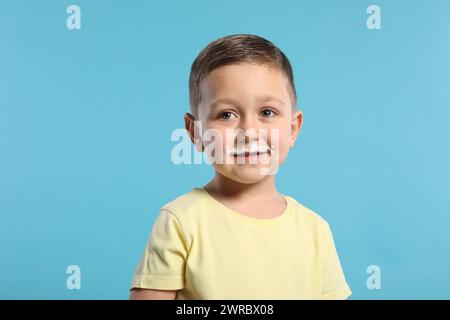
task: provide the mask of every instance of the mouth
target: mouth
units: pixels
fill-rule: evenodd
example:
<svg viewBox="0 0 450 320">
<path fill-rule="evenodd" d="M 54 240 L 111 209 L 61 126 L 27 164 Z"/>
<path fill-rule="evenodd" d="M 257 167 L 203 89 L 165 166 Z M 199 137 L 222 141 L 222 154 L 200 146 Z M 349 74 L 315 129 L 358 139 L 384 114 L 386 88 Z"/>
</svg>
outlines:
<svg viewBox="0 0 450 320">
<path fill-rule="evenodd" d="M 251 157 L 258 156 L 266 154 L 270 154 L 270 152 L 269 150 L 267 151 L 260 152 L 260 151 L 255 152 L 251 152 L 247 151 L 233 154 L 233 157 L 237 158 L 239 157 L 243 157 L 247 158 Z"/>
<path fill-rule="evenodd" d="M 248 158 L 257 157 L 265 155 L 270 155 L 271 153 L 271 148 L 267 147 L 253 147 L 252 145 L 252 147 L 244 149 L 238 150 L 232 149 L 228 151 L 229 156 L 233 157 L 234 158 L 243 158 L 247 159 Z"/>
</svg>

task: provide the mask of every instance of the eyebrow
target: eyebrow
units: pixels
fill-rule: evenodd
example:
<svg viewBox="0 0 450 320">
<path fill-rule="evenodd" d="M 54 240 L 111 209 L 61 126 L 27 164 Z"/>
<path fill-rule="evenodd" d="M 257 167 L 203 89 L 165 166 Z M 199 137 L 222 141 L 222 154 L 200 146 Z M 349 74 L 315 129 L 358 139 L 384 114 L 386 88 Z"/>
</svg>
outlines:
<svg viewBox="0 0 450 320">
<path fill-rule="evenodd" d="M 269 95 L 258 98 L 257 101 L 258 103 L 275 102 L 279 103 L 279 104 L 283 105 L 285 103 L 282 100 L 272 96 Z"/>
<path fill-rule="evenodd" d="M 266 96 L 259 97 L 255 100 L 259 105 L 259 103 L 276 102 L 284 106 L 284 102 L 282 100 L 272 96 L 268 95 Z M 221 98 L 216 100 L 211 103 L 211 107 L 214 108 L 221 104 L 225 104 L 238 105 L 240 104 L 235 100 L 231 98 Z"/>
</svg>

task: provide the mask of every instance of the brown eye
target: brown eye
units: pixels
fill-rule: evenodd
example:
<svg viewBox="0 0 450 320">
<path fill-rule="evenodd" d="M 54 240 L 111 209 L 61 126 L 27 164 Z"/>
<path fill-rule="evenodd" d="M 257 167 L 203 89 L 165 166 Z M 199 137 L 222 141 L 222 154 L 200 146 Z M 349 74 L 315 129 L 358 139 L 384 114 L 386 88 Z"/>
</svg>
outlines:
<svg viewBox="0 0 450 320">
<path fill-rule="evenodd" d="M 221 120 L 222 119 L 226 119 L 227 120 L 232 118 L 233 117 L 233 113 L 228 111 L 224 111 L 226 112 L 222 112 L 220 115 Z"/>
<path fill-rule="evenodd" d="M 261 113 L 262 116 L 266 118 L 269 118 L 273 116 L 274 114 L 274 112 L 270 109 L 264 109 Z"/>
</svg>

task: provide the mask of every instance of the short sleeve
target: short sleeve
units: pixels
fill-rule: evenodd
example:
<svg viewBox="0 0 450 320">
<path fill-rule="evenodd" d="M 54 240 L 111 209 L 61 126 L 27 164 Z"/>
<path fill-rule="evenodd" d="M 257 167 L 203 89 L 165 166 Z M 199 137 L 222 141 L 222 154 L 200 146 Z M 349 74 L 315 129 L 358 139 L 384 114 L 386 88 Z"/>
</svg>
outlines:
<svg viewBox="0 0 450 320">
<path fill-rule="evenodd" d="M 346 281 L 337 253 L 332 233 L 328 224 L 327 224 L 323 235 L 322 262 L 322 299 L 333 300 L 339 300 L 348 298 L 352 293 Z"/>
<path fill-rule="evenodd" d="M 186 240 L 179 222 L 177 218 L 169 211 L 162 209 L 159 214 L 154 224 L 143 255 L 137 267 L 132 281 L 131 288 L 157 289 L 164 290 L 178 290 L 184 288 L 184 277 L 185 265 L 187 257 L 187 249 Z"/>
</svg>

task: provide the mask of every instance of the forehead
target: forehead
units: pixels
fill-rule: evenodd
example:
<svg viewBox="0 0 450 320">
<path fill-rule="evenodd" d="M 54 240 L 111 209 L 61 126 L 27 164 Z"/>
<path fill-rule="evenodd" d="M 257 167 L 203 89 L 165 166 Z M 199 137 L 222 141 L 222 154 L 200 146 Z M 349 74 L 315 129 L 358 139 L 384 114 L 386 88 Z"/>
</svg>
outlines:
<svg viewBox="0 0 450 320">
<path fill-rule="evenodd" d="M 289 83 L 286 77 L 278 68 L 265 64 L 242 63 L 240 64 L 233 64 L 220 67 L 215 69 L 202 81 L 201 88 L 202 103 L 203 102 L 209 105 L 215 100 L 229 98 L 246 102 L 257 98 L 267 100 L 268 96 L 279 100 L 286 104 L 289 104 Z"/>
</svg>

